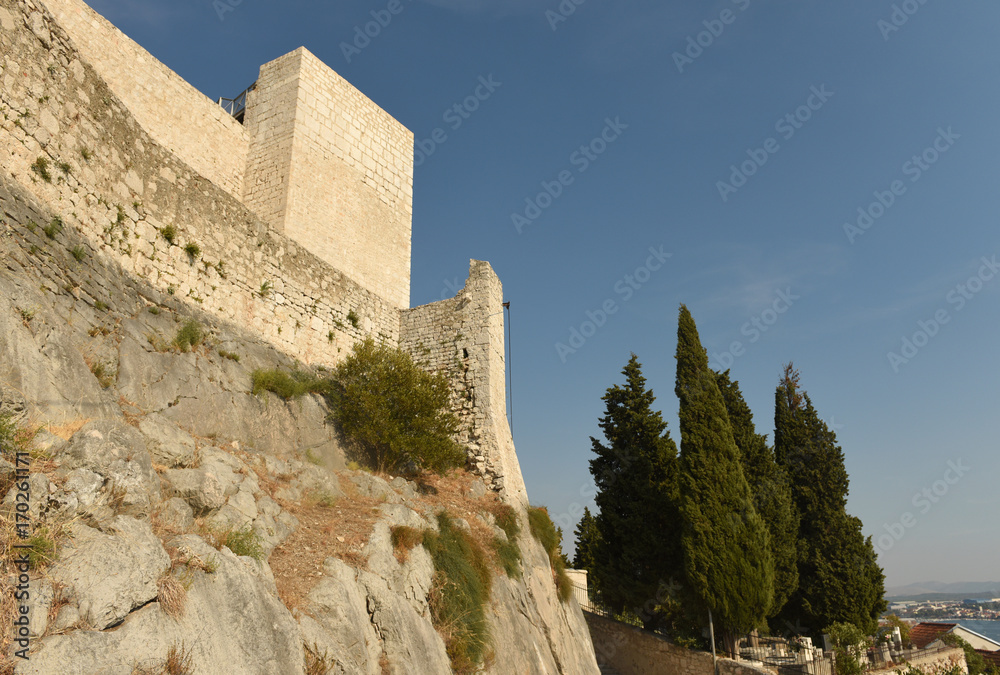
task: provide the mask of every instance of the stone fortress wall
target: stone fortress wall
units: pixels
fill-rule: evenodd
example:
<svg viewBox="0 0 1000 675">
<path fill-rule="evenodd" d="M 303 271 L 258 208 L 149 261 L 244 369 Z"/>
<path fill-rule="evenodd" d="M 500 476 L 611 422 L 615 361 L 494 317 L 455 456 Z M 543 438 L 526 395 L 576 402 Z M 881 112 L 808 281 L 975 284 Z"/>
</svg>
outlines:
<svg viewBox="0 0 1000 675">
<path fill-rule="evenodd" d="M 527 502 L 506 416 L 502 287 L 488 263 L 472 261 L 467 287 L 453 299 L 409 310 L 410 215 L 412 200 L 412 134 L 366 99 L 302 48 L 263 67 L 257 90 L 249 97 L 245 128 L 155 60 L 137 60 L 140 48 L 77 0 L 0 0 L 0 108 L 0 156 L 5 170 L 90 242 L 84 255 L 108 256 L 131 274 L 211 314 L 246 327 L 308 364 L 335 365 L 357 340 L 370 336 L 408 349 L 431 365 L 447 369 L 463 419 L 471 467 L 511 501 Z M 165 117 L 156 118 L 131 82 L 174 82 L 179 101 Z M 229 159 L 247 138 L 246 170 L 233 170 L 213 154 L 216 146 Z M 331 184 L 333 198 L 302 203 L 300 192 Z M 270 150 L 252 139 L 266 128 Z M 131 73 L 125 74 L 124 63 L 135 56 Z M 89 298 L 113 306 L 114 298 Z M 169 114 L 183 115 L 186 128 Z M 377 274 L 384 254 L 386 273 Z M 338 112 L 323 114 L 321 103 Z"/>
</svg>

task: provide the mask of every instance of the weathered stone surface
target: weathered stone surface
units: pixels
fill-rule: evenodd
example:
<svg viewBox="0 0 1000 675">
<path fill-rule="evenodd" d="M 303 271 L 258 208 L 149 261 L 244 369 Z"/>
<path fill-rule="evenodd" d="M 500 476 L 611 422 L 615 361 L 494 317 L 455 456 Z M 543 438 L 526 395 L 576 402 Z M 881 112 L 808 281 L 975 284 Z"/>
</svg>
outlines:
<svg viewBox="0 0 1000 675">
<path fill-rule="evenodd" d="M 97 629 L 103 629 L 120 621 L 133 610 L 156 597 L 157 591 L 156 582 L 170 566 L 169 558 L 148 524 L 125 516 L 117 516 L 111 524 L 110 533 L 106 534 L 78 523 L 73 525 L 71 546 L 53 567 L 51 573 L 53 579 L 70 587 L 68 594 L 77 604 L 84 619 Z"/>
<path fill-rule="evenodd" d="M 177 495 L 189 503 L 196 513 L 202 513 L 222 507 L 230 495 L 236 494 L 238 490 L 236 474 L 227 466 L 219 462 L 211 462 L 194 469 L 174 469 L 164 472 L 164 478 L 171 486 Z"/>
<path fill-rule="evenodd" d="M 63 450 L 56 456 L 62 463 L 61 470 L 82 468 L 103 476 L 107 481 L 106 485 L 119 494 L 116 498 L 121 502 L 122 512 L 134 515 L 149 515 L 150 509 L 160 501 L 159 478 L 153 468 L 152 461 L 143 437 L 135 428 L 114 420 L 96 420 L 86 424 L 73 436 Z"/>
<path fill-rule="evenodd" d="M 139 429 L 147 441 L 150 453 L 153 460 L 169 467 L 189 466 L 194 462 L 196 447 L 196 443 L 193 437 L 181 429 L 174 423 L 168 420 L 161 415 L 155 413 L 146 416 L 139 423 Z"/>
<path fill-rule="evenodd" d="M 380 500 L 390 503 L 401 503 L 402 499 L 385 480 L 377 476 L 364 472 L 356 472 L 349 477 L 351 481 L 357 488 L 358 494 L 362 496 Z"/>
<path fill-rule="evenodd" d="M 331 557 L 324 563 L 324 576 L 309 594 L 309 611 L 315 618 L 314 622 L 301 615 L 299 620 L 306 638 L 328 652 L 345 674 L 379 675 L 381 671 L 378 664 L 381 653 L 378 636 L 368 614 L 367 593 L 363 585 L 357 581 L 357 573 L 340 560 Z"/>
<path fill-rule="evenodd" d="M 304 657 L 298 625 L 276 596 L 273 578 L 266 566 L 247 558 L 238 558 L 227 551 L 215 551 L 196 536 L 188 535 L 169 542 L 203 559 L 214 559 L 218 568 L 212 574 L 195 571 L 188 590 L 185 614 L 178 619 L 169 618 L 155 602 L 135 611 L 114 631 L 78 631 L 41 640 L 40 648 L 29 661 L 19 664 L 17 673 L 21 675 L 90 675 L 96 672 L 129 675 L 135 667 L 161 668 L 170 647 L 184 648 L 191 657 L 192 672 L 201 675 L 303 675 Z"/>
<path fill-rule="evenodd" d="M 178 533 L 182 533 L 189 532 L 194 526 L 194 522 L 193 511 L 189 504 L 182 499 L 175 497 L 162 503 L 158 510 L 157 517 L 162 525 L 169 530 Z"/>
</svg>

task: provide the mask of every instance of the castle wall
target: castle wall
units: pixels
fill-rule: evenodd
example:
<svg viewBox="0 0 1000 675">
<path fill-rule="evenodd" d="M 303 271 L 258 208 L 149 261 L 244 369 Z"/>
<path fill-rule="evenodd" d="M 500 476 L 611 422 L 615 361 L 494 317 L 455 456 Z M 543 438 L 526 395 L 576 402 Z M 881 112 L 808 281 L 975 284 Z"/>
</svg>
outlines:
<svg viewBox="0 0 1000 675">
<path fill-rule="evenodd" d="M 262 66 L 257 86 L 248 98 L 246 122 L 251 141 L 245 203 L 273 227 L 400 308 L 409 308 L 413 156 L 413 134 L 303 47 Z"/>
<path fill-rule="evenodd" d="M 43 0 L 45 5 L 72 39 L 83 58 L 90 63 L 153 139 L 176 154 L 194 169 L 236 198 L 242 198 L 248 151 L 248 137 L 243 126 L 216 104 L 159 61 L 80 0 Z"/>
<path fill-rule="evenodd" d="M 343 272 L 286 233 L 309 231 L 288 216 L 296 207 L 285 207 L 283 235 L 179 155 L 161 145 L 106 83 L 43 5 L 53 0 L 0 0 L 0 107 L 6 116 L 0 124 L 0 164 L 23 186 L 88 241 L 80 255 L 105 256 L 119 263 L 128 273 L 215 316 L 248 328 L 302 362 L 335 365 L 357 340 L 369 336 L 407 349 L 430 368 L 444 369 L 453 383 L 453 401 L 464 423 L 461 441 L 469 447 L 470 466 L 511 502 L 528 503 L 506 416 L 503 302 L 502 284 L 487 262 L 471 261 L 469 281 L 455 298 L 416 308 L 399 310 L 409 294 L 409 209 L 411 184 L 404 177 L 413 164 L 387 148 L 382 166 L 397 162 L 403 168 L 378 189 L 370 184 L 382 172 L 365 173 L 343 162 L 312 166 L 317 175 L 329 175 L 331 183 L 355 179 L 353 190 L 363 192 L 343 215 L 344 229 L 352 229 L 358 217 L 370 241 L 342 244 L 359 247 L 355 264 L 377 268 L 388 237 L 364 218 L 382 218 L 391 200 L 387 185 L 402 181 L 397 196 L 406 218 L 382 225 L 400 234 L 398 255 L 387 266 L 401 280 L 392 292 L 381 286 L 381 292 Z M 297 180 L 297 152 L 315 153 L 318 145 L 300 151 L 298 116 L 291 125 L 267 121 L 299 109 L 306 84 L 301 76 L 313 58 L 302 49 L 288 58 L 293 68 L 265 67 L 253 125 L 258 137 L 274 140 L 270 148 L 259 148 L 260 176 L 272 170 L 284 181 Z M 47 246 L 69 248 L 69 238 L 56 233 Z M 358 155 L 357 133 L 346 156 Z M 354 117 L 327 101 L 341 118 Z M 113 303 L 115 298 L 91 298 L 93 302 Z M 283 124 L 287 135 L 272 132 Z M 382 133 L 374 124 L 371 139 Z M 44 247 L 32 254 L 50 255 Z M 292 202 L 299 194 L 285 191 Z"/>
<path fill-rule="evenodd" d="M 466 286 L 453 298 L 403 311 L 400 320 L 400 345 L 430 369 L 444 371 L 452 384 L 453 404 L 459 414 L 463 429 L 460 441 L 469 448 L 469 462 L 474 471 L 484 477 L 489 486 L 511 501 L 527 505 L 527 497 L 506 414 L 506 368 L 504 352 L 504 322 L 502 285 L 488 262 L 472 260 Z"/>
<path fill-rule="evenodd" d="M 82 255 L 105 255 L 117 261 L 130 273 L 217 316 L 245 326 L 305 363 L 335 364 L 357 340 L 369 334 L 396 345 L 400 317 L 395 307 L 292 241 L 272 231 L 239 202 L 151 138 L 126 107 L 75 49 L 73 43 L 37 0 L 0 0 L 0 103 L 7 116 L 0 124 L 0 164 L 19 182 L 61 216 L 64 227 L 73 227 L 87 237 L 90 246 Z M 165 239 L 168 225 L 176 229 L 174 245 Z M 47 161 L 48 181 L 34 168 Z M 58 235 L 49 241 L 51 246 L 66 246 Z M 192 256 L 183 248 L 195 243 L 199 250 Z"/>
</svg>

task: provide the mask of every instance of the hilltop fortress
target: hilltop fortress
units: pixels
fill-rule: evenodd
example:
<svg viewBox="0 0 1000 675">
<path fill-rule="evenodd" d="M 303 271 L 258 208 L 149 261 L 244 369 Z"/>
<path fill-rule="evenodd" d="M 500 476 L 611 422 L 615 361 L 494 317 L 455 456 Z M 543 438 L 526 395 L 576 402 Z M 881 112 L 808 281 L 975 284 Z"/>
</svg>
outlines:
<svg viewBox="0 0 1000 675">
<path fill-rule="evenodd" d="M 463 421 L 462 442 L 469 447 L 469 466 L 508 501 L 528 503 L 507 420 L 502 286 L 488 262 L 472 261 L 466 286 L 452 299 L 409 308 L 414 134 L 302 47 L 261 66 L 258 79 L 245 94 L 245 108 L 235 117 L 166 67 L 80 0 L 24 0 L 0 3 L 0 28 L 9 35 L 22 20 L 45 49 L 46 58 L 39 58 L 38 46 L 16 41 L 0 70 L 4 121 L 0 129 L 4 170 L 86 239 L 89 254 L 108 257 L 130 274 L 202 311 L 244 327 L 306 364 L 334 365 L 367 335 L 405 349 L 430 368 L 445 370 L 452 384 L 454 404 Z M 95 305 L 108 299 L 84 298 Z"/>
</svg>

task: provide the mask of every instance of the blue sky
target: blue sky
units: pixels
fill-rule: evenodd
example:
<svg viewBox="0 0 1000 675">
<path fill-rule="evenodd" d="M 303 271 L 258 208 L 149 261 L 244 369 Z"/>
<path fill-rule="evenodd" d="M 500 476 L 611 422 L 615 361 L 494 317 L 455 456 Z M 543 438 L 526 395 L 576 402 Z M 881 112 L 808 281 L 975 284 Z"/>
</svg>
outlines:
<svg viewBox="0 0 1000 675">
<path fill-rule="evenodd" d="M 774 390 L 784 363 L 793 360 L 818 411 L 836 429 L 851 477 L 849 508 L 875 537 L 888 582 L 1000 580 L 1000 461 L 997 407 L 1000 189 L 1000 50 L 995 45 L 1000 6 L 990 0 L 858 1 L 713 0 L 708 2 L 470 0 L 385 0 L 334 2 L 93 0 L 94 7 L 209 97 L 234 96 L 256 79 L 258 66 L 303 44 L 432 147 L 415 174 L 411 301 L 414 306 L 450 296 L 464 282 L 470 258 L 489 260 L 501 277 L 511 309 L 513 432 L 530 497 L 570 524 L 592 494 L 588 463 L 606 388 L 621 380 L 620 370 L 635 351 L 677 441 L 674 356 L 678 304 L 689 305 L 714 364 L 731 366 L 763 432 L 772 433 Z M 345 50 L 374 13 L 387 24 L 362 48 Z M 494 83 L 458 117 L 452 109 L 474 95 L 483 79 Z"/>
</svg>

